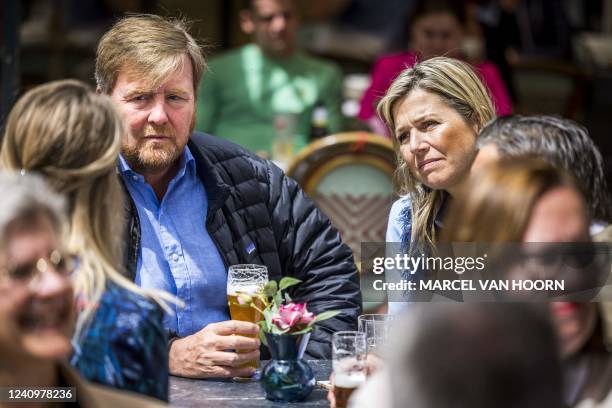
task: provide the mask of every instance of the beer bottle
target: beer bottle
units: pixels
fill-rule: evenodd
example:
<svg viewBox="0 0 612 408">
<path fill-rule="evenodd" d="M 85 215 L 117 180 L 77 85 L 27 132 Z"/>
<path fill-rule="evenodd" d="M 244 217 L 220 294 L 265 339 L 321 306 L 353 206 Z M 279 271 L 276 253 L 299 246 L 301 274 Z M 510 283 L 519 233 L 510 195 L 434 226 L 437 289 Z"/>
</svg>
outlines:
<svg viewBox="0 0 612 408">
<path fill-rule="evenodd" d="M 327 109 L 324 105 L 320 102 L 315 105 L 312 116 L 309 138 L 311 142 L 328 135 L 328 114 Z"/>
</svg>

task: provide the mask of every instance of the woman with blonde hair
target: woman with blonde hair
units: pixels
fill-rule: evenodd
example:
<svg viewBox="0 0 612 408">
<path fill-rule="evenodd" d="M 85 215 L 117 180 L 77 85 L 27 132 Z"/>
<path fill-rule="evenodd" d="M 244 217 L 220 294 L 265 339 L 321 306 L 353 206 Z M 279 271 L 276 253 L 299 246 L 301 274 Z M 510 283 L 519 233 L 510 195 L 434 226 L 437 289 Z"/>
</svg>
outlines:
<svg viewBox="0 0 612 408">
<path fill-rule="evenodd" d="M 476 154 L 476 139 L 481 128 L 496 115 L 487 89 L 469 64 L 452 58 L 436 57 L 419 63 L 401 73 L 394 81 L 378 105 L 378 111 L 391 131 L 398 155 L 398 167 L 396 175 L 402 197 L 393 206 L 390 213 L 386 242 L 401 242 L 402 251 L 428 251 L 434 247 L 444 204 L 455 194 L 469 174 L 470 167 Z M 394 309 L 398 303 L 390 301 L 390 309 Z"/>
<path fill-rule="evenodd" d="M 95 94 L 85 84 L 72 80 L 61 80 L 36 87 L 25 94 L 14 106 L 7 120 L 0 156 L 0 167 L 18 171 L 23 174 L 32 172 L 43 176 L 53 189 L 67 198 L 70 225 L 66 240 L 69 250 L 79 256 L 79 268 L 73 277 L 78 311 L 77 325 L 74 339 L 75 351 L 72 362 L 84 377 L 92 381 L 149 395 L 167 401 L 168 368 L 167 339 L 162 323 L 164 299 L 171 299 L 167 294 L 144 291 L 121 275 L 124 202 L 123 191 L 116 173 L 116 163 L 124 130 L 121 119 L 107 97 Z"/>
<path fill-rule="evenodd" d="M 570 175 L 546 162 L 533 158 L 526 157 L 492 163 L 475 172 L 449 207 L 440 241 L 445 243 L 470 242 L 493 244 L 508 242 L 531 242 L 539 244 L 528 251 L 541 247 L 541 243 L 577 243 L 589 241 L 589 223 L 588 208 L 581 192 Z M 608 398 L 608 404 L 612 399 L 612 356 L 605 348 L 601 314 L 597 303 L 566 301 L 550 303 L 551 318 L 556 330 L 562 359 L 565 382 L 564 401 L 567 406 L 576 406 L 581 403 L 601 403 Z M 570 281 L 561 268 L 555 268 L 553 274 L 547 279 L 563 279 L 566 284 L 587 285 L 597 280 L 593 267 L 579 269 L 580 274 Z M 537 272 L 542 273 L 545 268 L 538 264 Z"/>
</svg>

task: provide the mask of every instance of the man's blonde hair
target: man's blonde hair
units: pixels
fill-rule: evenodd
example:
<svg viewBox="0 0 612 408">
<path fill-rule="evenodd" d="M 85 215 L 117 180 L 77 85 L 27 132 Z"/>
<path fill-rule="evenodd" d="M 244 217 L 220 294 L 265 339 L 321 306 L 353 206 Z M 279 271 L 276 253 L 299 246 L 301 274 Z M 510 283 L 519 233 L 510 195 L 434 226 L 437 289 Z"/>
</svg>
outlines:
<svg viewBox="0 0 612 408">
<path fill-rule="evenodd" d="M 110 94 L 114 87 L 119 71 L 128 65 L 131 73 L 139 77 L 148 79 L 152 88 L 156 88 L 170 75 L 181 70 L 184 64 L 184 55 L 188 56 L 192 66 L 194 92 L 197 92 L 198 85 L 206 66 L 205 60 L 200 46 L 188 32 L 188 22 L 183 19 L 169 19 L 155 15 L 132 15 L 117 22 L 101 39 L 96 54 L 95 77 L 98 88 L 104 93 Z"/>
<path fill-rule="evenodd" d="M 432 93 L 439 96 L 464 119 L 469 126 L 475 128 L 477 133 L 495 116 L 494 106 L 487 88 L 469 64 L 452 58 L 444 57 L 435 57 L 419 63 L 399 74 L 379 103 L 377 109 L 379 115 L 383 118 L 390 130 L 391 134 L 395 135 L 395 106 L 411 92 L 418 89 Z M 429 189 L 410 174 L 408 167 L 400 153 L 397 138 L 393 137 L 398 157 L 398 166 L 396 175 L 401 195 L 410 194 L 412 201 L 411 241 L 423 245 L 433 245 L 435 241 L 434 218 L 442 203 L 443 195 L 441 191 Z"/>
<path fill-rule="evenodd" d="M 8 117 L 0 155 L 0 168 L 38 174 L 44 177 L 49 186 L 67 198 L 69 227 L 68 235 L 64 241 L 72 252 L 79 256 L 79 268 L 74 278 L 75 292 L 87 307 L 78 316 L 77 336 L 92 316 L 109 280 L 133 292 L 154 298 L 163 307 L 170 311 L 164 300 L 175 301 L 171 295 L 161 292 L 141 289 L 122 275 L 125 197 L 116 170 L 116 164 L 124 131 L 122 120 L 108 97 L 94 93 L 87 85 L 75 80 L 63 80 L 48 83 L 30 90 L 16 103 Z"/>
</svg>

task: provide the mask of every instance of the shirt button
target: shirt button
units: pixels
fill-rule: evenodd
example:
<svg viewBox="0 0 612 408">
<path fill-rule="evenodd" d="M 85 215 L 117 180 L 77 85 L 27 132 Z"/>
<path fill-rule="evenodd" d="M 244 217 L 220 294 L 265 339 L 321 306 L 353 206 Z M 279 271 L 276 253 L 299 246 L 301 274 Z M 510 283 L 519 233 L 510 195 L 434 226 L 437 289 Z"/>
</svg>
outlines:
<svg viewBox="0 0 612 408">
<path fill-rule="evenodd" d="M 176 254 L 173 254 L 172 258 L 174 262 L 177 262 L 179 259 L 179 255 L 175 253 Z"/>
<path fill-rule="evenodd" d="M 137 181 L 138 180 L 138 176 L 134 175 L 133 178 L 133 180 Z"/>
</svg>

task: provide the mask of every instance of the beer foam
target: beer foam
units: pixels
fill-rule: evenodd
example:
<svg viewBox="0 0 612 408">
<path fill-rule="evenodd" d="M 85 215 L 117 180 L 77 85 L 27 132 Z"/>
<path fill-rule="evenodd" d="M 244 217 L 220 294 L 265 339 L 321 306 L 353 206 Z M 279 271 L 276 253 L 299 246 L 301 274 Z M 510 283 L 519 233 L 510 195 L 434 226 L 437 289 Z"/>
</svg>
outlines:
<svg viewBox="0 0 612 408">
<path fill-rule="evenodd" d="M 257 285 L 243 285 L 245 286 L 238 285 L 234 285 L 228 284 L 227 290 L 227 294 L 229 295 L 236 296 L 240 293 L 241 294 L 254 295 L 260 291 L 262 287 L 263 286 Z"/>
<path fill-rule="evenodd" d="M 366 380 L 366 376 L 365 372 L 355 371 L 350 372 L 334 372 L 334 377 L 333 382 L 335 386 L 345 388 L 356 388 L 363 384 Z"/>
</svg>

